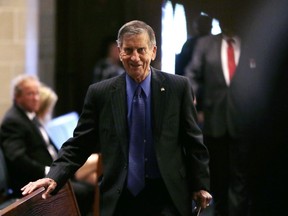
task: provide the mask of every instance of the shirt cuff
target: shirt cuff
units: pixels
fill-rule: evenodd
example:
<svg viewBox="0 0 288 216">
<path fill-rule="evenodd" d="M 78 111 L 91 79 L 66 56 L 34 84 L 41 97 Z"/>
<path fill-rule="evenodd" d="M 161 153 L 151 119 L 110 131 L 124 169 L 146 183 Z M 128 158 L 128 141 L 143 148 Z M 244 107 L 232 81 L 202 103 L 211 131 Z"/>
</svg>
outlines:
<svg viewBox="0 0 288 216">
<path fill-rule="evenodd" d="M 45 175 L 47 175 L 50 170 L 50 167 L 49 166 L 45 166 Z"/>
</svg>

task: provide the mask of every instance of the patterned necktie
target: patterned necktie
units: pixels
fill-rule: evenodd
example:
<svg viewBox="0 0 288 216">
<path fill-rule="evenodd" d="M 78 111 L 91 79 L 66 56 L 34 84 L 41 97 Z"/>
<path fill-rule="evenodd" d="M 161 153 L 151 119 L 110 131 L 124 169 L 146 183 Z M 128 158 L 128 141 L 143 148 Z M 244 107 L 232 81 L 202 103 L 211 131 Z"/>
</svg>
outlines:
<svg viewBox="0 0 288 216">
<path fill-rule="evenodd" d="M 227 40 L 228 45 L 227 52 L 228 64 L 229 76 L 230 80 L 231 80 L 234 74 L 236 67 L 234 51 L 233 44 L 234 40 L 230 38 L 230 39 Z"/>
<path fill-rule="evenodd" d="M 143 97 L 142 90 L 141 86 L 139 85 L 136 90 L 133 98 L 132 107 L 130 130 L 129 154 L 128 176 L 127 181 L 127 187 L 131 193 L 135 196 L 144 188 L 145 184 L 144 171 L 145 173 L 144 157 L 144 153 L 145 131 L 145 105 Z"/>
<path fill-rule="evenodd" d="M 37 127 L 39 130 L 39 131 L 43 138 L 46 144 L 47 149 L 49 153 L 53 160 L 57 159 L 57 153 L 53 145 L 51 144 L 50 139 L 47 132 L 46 131 L 42 125 L 39 121 L 37 117 L 34 117 L 32 121 Z"/>
</svg>

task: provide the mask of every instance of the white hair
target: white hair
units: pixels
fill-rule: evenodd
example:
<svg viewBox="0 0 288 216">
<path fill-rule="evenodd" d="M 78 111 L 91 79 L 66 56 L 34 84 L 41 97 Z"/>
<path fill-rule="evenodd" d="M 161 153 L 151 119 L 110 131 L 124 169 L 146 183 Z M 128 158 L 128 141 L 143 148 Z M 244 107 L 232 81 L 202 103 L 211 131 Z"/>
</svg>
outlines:
<svg viewBox="0 0 288 216">
<path fill-rule="evenodd" d="M 30 80 L 34 80 L 40 83 L 40 82 L 37 76 L 32 75 L 28 74 L 21 74 L 17 76 L 11 81 L 11 95 L 14 100 L 16 96 L 22 93 L 21 85 L 27 81 Z"/>
</svg>

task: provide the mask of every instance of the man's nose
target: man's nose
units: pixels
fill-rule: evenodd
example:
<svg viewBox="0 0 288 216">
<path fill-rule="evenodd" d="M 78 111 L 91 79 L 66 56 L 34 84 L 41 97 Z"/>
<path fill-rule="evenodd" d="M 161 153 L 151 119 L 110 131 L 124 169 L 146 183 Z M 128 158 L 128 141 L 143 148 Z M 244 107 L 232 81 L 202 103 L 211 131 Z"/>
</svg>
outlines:
<svg viewBox="0 0 288 216">
<path fill-rule="evenodd" d="M 132 54 L 131 59 L 134 61 L 138 61 L 139 59 L 139 55 L 137 51 L 138 50 L 134 50 Z"/>
<path fill-rule="evenodd" d="M 33 95 L 34 99 L 35 100 L 40 101 L 40 95 L 39 94 L 35 94 Z"/>
</svg>

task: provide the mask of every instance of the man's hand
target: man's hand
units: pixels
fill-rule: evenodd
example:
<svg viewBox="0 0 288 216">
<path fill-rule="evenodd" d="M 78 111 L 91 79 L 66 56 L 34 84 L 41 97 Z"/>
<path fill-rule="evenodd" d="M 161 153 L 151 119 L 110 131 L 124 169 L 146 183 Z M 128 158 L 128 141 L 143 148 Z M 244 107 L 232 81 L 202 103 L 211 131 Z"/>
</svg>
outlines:
<svg viewBox="0 0 288 216">
<path fill-rule="evenodd" d="M 204 117 L 204 112 L 202 111 L 198 111 L 197 117 L 198 119 L 198 123 L 201 125 L 205 124 L 204 123 L 205 118 Z"/>
<path fill-rule="evenodd" d="M 21 187 L 22 195 L 26 196 L 25 195 L 29 194 L 37 189 L 41 187 L 45 187 L 46 191 L 42 194 L 42 198 L 45 199 L 50 196 L 51 192 L 56 189 L 57 184 L 53 179 L 47 178 L 43 178 L 33 182 L 31 182 L 26 185 L 22 188 Z"/>
<path fill-rule="evenodd" d="M 212 198 L 211 194 L 204 190 L 199 190 L 201 191 L 194 192 L 193 195 L 193 199 L 196 203 L 198 210 L 199 208 L 204 209 L 209 206 L 212 199 Z"/>
</svg>

